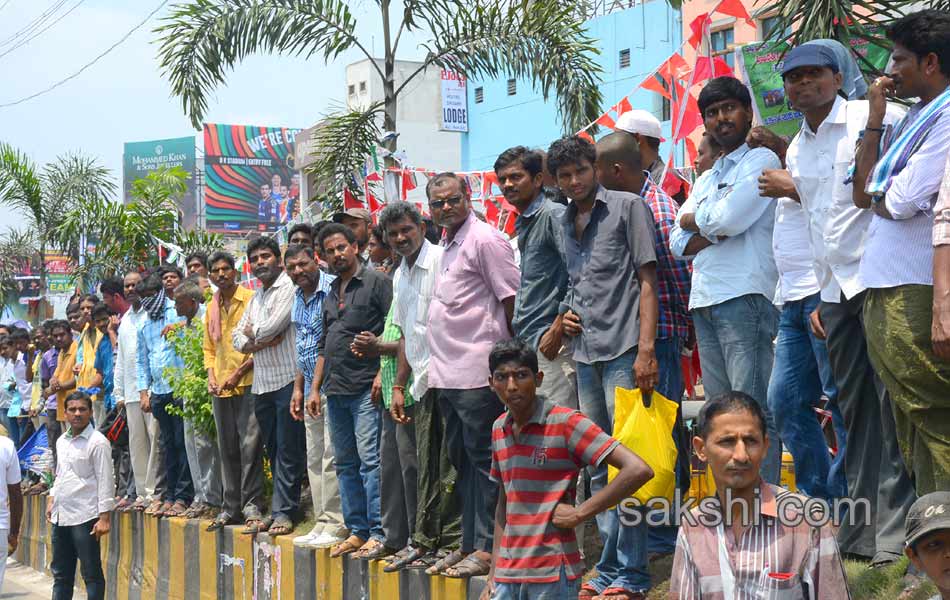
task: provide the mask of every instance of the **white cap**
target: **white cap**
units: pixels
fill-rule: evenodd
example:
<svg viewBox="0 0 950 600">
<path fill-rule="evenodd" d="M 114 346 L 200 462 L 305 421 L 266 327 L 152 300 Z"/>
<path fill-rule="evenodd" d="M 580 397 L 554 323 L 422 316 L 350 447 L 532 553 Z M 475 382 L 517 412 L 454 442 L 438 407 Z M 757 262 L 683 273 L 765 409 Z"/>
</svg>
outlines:
<svg viewBox="0 0 950 600">
<path fill-rule="evenodd" d="M 651 113 L 647 111 L 639 109 L 635 109 L 624 113 L 616 120 L 615 129 L 625 131 L 632 134 L 639 134 L 665 141 L 662 135 L 662 129 L 660 121 Z"/>
</svg>

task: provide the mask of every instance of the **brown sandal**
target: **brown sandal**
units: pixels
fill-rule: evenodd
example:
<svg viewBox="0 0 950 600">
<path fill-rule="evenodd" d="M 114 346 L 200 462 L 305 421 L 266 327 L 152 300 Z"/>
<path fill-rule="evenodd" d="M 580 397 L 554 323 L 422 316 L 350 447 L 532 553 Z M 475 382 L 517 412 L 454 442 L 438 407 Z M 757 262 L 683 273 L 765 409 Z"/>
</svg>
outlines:
<svg viewBox="0 0 950 600">
<path fill-rule="evenodd" d="M 426 575 L 437 575 L 442 574 L 447 569 L 452 567 L 462 561 L 465 557 L 461 550 L 454 550 L 447 555 L 441 558 L 433 565 L 425 570 Z"/>
<path fill-rule="evenodd" d="M 166 511 L 162 513 L 162 516 L 169 518 L 173 518 L 182 517 L 187 511 L 189 507 L 185 503 L 181 501 L 176 501 L 171 508 Z"/>
<path fill-rule="evenodd" d="M 352 534 L 351 536 L 342 542 L 332 547 L 329 557 L 334 558 L 350 554 L 359 550 L 367 541 Z"/>
<path fill-rule="evenodd" d="M 448 568 L 442 573 L 445 577 L 457 579 L 465 579 L 478 576 L 483 576 L 488 574 L 491 566 L 489 561 L 482 559 L 474 551 L 454 566 Z"/>
</svg>

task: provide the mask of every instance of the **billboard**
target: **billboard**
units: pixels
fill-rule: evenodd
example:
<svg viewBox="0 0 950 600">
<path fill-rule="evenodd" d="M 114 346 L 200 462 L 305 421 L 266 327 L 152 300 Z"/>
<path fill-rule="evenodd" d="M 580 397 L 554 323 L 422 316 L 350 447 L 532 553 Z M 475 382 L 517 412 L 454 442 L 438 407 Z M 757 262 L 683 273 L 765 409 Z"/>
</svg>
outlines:
<svg viewBox="0 0 950 600">
<path fill-rule="evenodd" d="M 467 110 L 467 93 L 465 76 L 442 68 L 441 73 L 441 91 L 442 111 L 440 129 L 445 131 L 468 132 Z"/>
<path fill-rule="evenodd" d="M 204 124 L 206 228 L 210 230 L 224 232 L 275 231 L 300 211 L 300 178 L 294 167 L 295 153 L 295 137 L 301 129 L 215 124 Z"/>
<path fill-rule="evenodd" d="M 183 228 L 192 229 L 197 225 L 198 211 L 196 195 L 195 174 L 196 157 L 194 136 L 187 137 L 139 142 L 124 143 L 123 189 L 125 202 L 129 202 L 131 198 L 130 193 L 133 182 L 144 177 L 162 167 L 180 167 L 189 173 L 186 192 L 179 205 Z"/>
</svg>

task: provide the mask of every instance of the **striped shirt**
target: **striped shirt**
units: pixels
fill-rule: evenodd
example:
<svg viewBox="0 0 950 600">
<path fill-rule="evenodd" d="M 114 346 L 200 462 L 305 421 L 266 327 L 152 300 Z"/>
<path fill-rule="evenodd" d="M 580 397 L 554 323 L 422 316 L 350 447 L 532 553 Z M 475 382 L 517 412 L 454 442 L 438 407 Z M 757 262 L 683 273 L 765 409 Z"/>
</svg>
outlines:
<svg viewBox="0 0 950 600">
<path fill-rule="evenodd" d="M 412 396 L 421 399 L 428 390 L 429 345 L 426 337 L 428 314 L 441 264 L 444 249 L 425 239 L 413 267 L 409 267 L 407 261 L 403 260 L 394 275 L 394 311 L 392 317 L 393 324 L 400 328 L 405 338 L 405 350 L 407 360 L 412 370 L 414 380 L 411 389 Z"/>
<path fill-rule="evenodd" d="M 504 487 L 507 502 L 505 528 L 495 566 L 495 581 L 503 583 L 546 583 L 559 581 L 562 565 L 569 580 L 581 577 L 585 570 L 574 531 L 556 528 L 551 521 L 556 506 L 561 502 L 571 503 L 575 501 L 577 475 L 580 469 L 588 465 L 597 466 L 620 444 L 581 413 L 554 405 L 538 395 L 535 413 L 516 436 L 513 429 L 513 420 L 509 413 L 504 413 L 494 422 L 492 430 L 492 462 L 490 478 Z"/>
<path fill-rule="evenodd" d="M 688 312 L 691 283 L 691 269 L 688 260 L 674 258 L 670 248 L 670 233 L 674 224 L 678 207 L 672 198 L 650 178 L 649 172 L 645 172 L 645 182 L 641 194 L 653 213 L 655 229 L 655 248 L 657 259 L 657 291 L 659 307 L 656 340 L 677 338 L 685 341 L 689 335 L 691 320 Z"/>
<path fill-rule="evenodd" d="M 382 389 L 382 399 L 384 408 L 388 410 L 392 402 L 392 387 L 395 383 L 397 368 L 397 357 L 390 355 L 380 355 L 380 373 Z M 380 340 L 384 343 L 398 342 L 403 336 L 399 327 L 392 322 L 395 309 L 395 300 L 391 306 L 385 322 L 384 330 Z M 411 392 L 407 389 L 404 394 L 404 406 L 408 407 L 415 403 Z"/>
<path fill-rule="evenodd" d="M 682 520 L 677 542 L 669 593 L 670 600 L 756 600 L 762 598 L 777 600 L 848 600 L 850 596 L 833 528 L 829 525 L 815 528 L 803 521 L 801 507 L 808 498 L 775 486 L 761 485 L 760 518 L 758 522 L 744 529 L 737 544 L 734 534 L 722 524 L 715 526 L 705 525 L 697 507 L 690 512 L 699 519 L 696 524 Z M 705 500 L 713 511 L 719 511 L 719 501 L 716 496 Z M 779 507 L 784 509 L 785 519 L 778 519 Z M 782 504 L 794 499 L 794 505 Z M 796 527 L 790 524 L 801 521 Z"/>
<path fill-rule="evenodd" d="M 937 202 L 934 209 L 933 246 L 950 245 L 950 156 L 949 154 Z"/>
<path fill-rule="evenodd" d="M 297 368 L 304 378 L 305 386 L 304 391 L 305 397 L 309 393 L 318 356 L 318 345 L 323 332 L 323 303 L 325 298 L 330 292 L 330 284 L 336 277 L 320 271 L 317 289 L 309 298 L 305 298 L 302 289 L 298 288 L 295 294 L 291 320 L 295 328 L 297 364 Z"/>
<path fill-rule="evenodd" d="M 278 345 L 265 348 L 254 353 L 254 376 L 252 386 L 252 393 L 258 395 L 278 390 L 293 382 L 296 375 L 295 332 L 291 324 L 291 314 L 294 301 L 296 288 L 286 272 L 282 271 L 272 286 L 266 289 L 262 288 L 256 291 L 238 325 L 232 333 L 232 340 L 236 350 L 243 351 L 252 341 L 244 332 L 247 325 L 251 323 L 253 334 L 253 341 L 257 343 L 269 341 L 280 335 L 284 336 Z"/>
</svg>

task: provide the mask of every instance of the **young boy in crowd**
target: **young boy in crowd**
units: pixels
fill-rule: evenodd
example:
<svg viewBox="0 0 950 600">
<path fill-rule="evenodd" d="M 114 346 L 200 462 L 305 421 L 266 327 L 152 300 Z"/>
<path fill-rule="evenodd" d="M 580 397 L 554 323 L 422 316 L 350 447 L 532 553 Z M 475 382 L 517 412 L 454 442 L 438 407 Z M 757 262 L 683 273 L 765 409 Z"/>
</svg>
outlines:
<svg viewBox="0 0 950 600">
<path fill-rule="evenodd" d="M 524 598 L 576 598 L 585 569 L 577 544 L 574 528 L 617 504 L 653 477 L 652 469 L 640 458 L 579 412 L 555 405 L 536 393 L 543 380 L 535 350 L 519 338 L 497 342 L 489 356 L 490 384 L 507 409 L 493 424 L 491 479 L 500 485 L 496 510 L 493 551 L 489 582 L 482 594 L 482 600 L 514 600 Z M 574 505 L 579 470 L 587 465 L 598 466 L 606 462 L 620 470 L 616 477 L 579 506 Z M 538 540 L 531 545 L 524 540 Z"/>
<path fill-rule="evenodd" d="M 107 415 L 114 407 L 113 393 L 114 381 L 114 361 L 116 338 L 116 333 L 110 326 L 112 316 L 105 303 L 100 302 L 94 306 L 91 316 L 92 324 L 97 329 L 100 340 L 95 349 L 94 367 L 96 375 L 92 381 L 94 387 L 99 387 L 101 391 L 98 397 L 102 399 Z M 103 423 L 96 423 L 97 428 Z"/>
<path fill-rule="evenodd" d="M 905 553 L 916 568 L 928 576 L 940 592 L 929 600 L 950 600 L 950 491 L 941 491 L 928 494 L 918 499 L 909 510 L 905 525 L 906 532 Z"/>
</svg>

